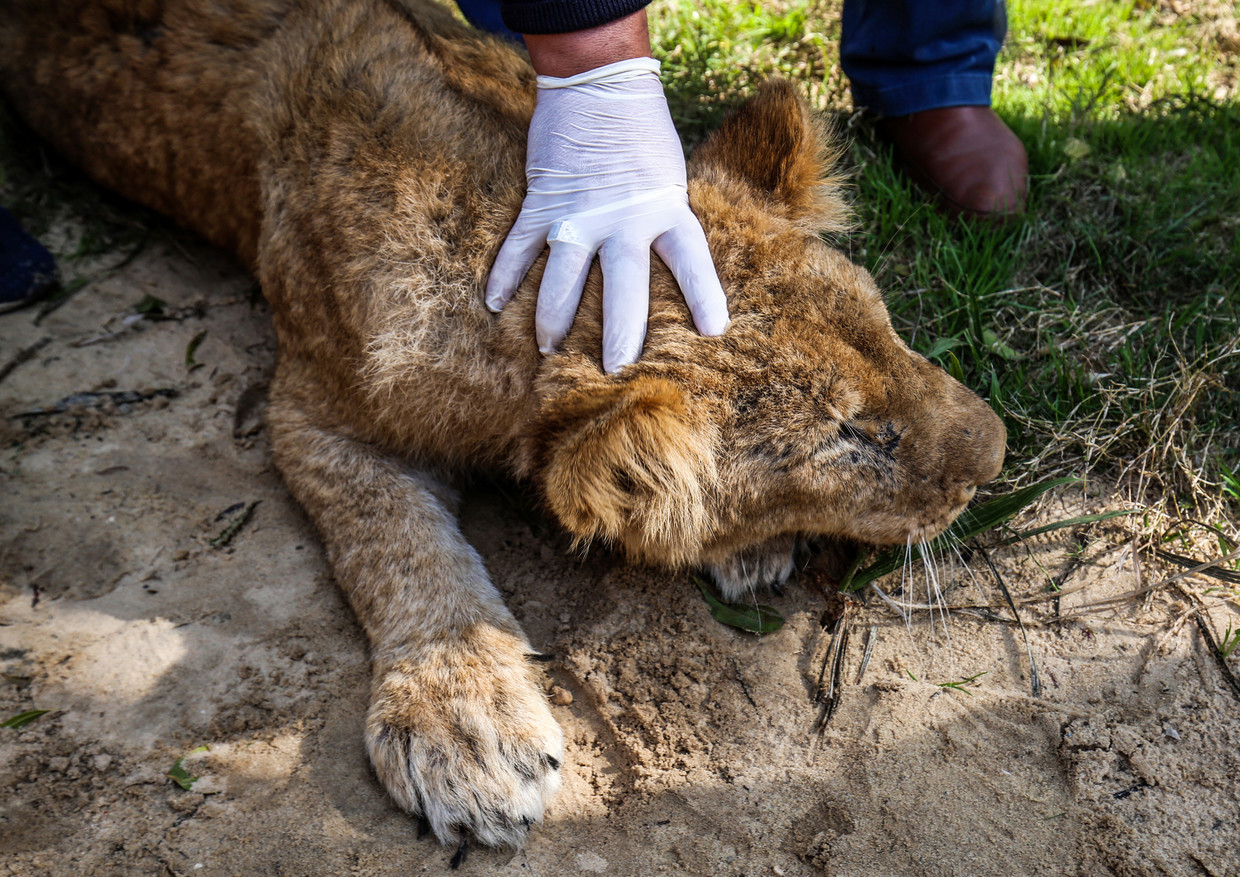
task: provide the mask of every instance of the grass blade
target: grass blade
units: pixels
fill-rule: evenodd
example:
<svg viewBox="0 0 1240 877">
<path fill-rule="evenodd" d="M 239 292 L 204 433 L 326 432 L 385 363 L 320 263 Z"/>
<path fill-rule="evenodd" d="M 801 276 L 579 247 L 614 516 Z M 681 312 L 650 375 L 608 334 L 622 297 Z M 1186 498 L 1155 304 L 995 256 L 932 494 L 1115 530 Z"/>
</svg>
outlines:
<svg viewBox="0 0 1240 877">
<path fill-rule="evenodd" d="M 228 545 L 245 524 L 250 520 L 259 501 L 255 501 L 247 504 L 240 504 L 234 509 L 226 510 L 226 514 L 235 514 L 223 530 L 208 542 L 212 548 L 222 548 Z"/>
<path fill-rule="evenodd" d="M 992 499 L 964 511 L 948 529 L 933 540 L 929 546 L 931 553 L 943 551 L 952 545 L 962 542 L 994 528 L 1005 522 L 1050 490 L 1080 480 L 1073 478 L 1056 478 L 1032 485 Z M 881 577 L 897 570 L 904 564 L 905 546 L 895 546 L 885 551 L 871 564 L 855 573 L 844 585 L 842 590 L 857 591 Z"/>
<path fill-rule="evenodd" d="M 844 689 L 843 667 L 851 631 L 851 623 L 845 609 L 845 616 L 840 619 L 825 656 L 823 666 L 820 673 L 814 700 L 820 705 L 816 726 L 818 733 L 822 734 L 839 706 Z"/>
<path fill-rule="evenodd" d="M 1198 608 L 1194 613 L 1194 620 L 1203 638 L 1207 644 L 1211 655 L 1222 674 L 1229 687 L 1235 696 L 1240 700 L 1240 682 L 1232 672 L 1227 660 L 1226 654 L 1213 634 L 1204 616 L 1202 609 Z"/>
<path fill-rule="evenodd" d="M 1026 628 L 1020 616 L 1015 603 L 1001 575 L 985 550 L 981 548 L 980 553 L 997 582 L 1019 628 L 1023 638 L 1029 664 L 1031 689 L 1033 697 L 1040 698 L 1042 690 L 1038 670 Z"/>
<path fill-rule="evenodd" d="M 190 341 L 187 346 L 185 354 L 185 365 L 187 369 L 192 370 L 201 364 L 196 362 L 195 355 L 198 348 L 208 334 L 207 330 L 202 330 L 195 335 Z"/>
<path fill-rule="evenodd" d="M 0 728 L 8 728 L 17 729 L 29 724 L 41 716 L 50 711 L 46 710 L 36 709 L 34 710 L 29 710 L 19 713 L 0 723 Z"/>
<path fill-rule="evenodd" d="M 1043 534 L 1075 526 L 1080 526 L 1138 513 L 1138 510 L 1117 510 L 1109 512 L 1080 516 L 1055 522 L 1033 529 L 1020 531 L 996 544 L 1000 546 L 1010 545 Z"/>
<path fill-rule="evenodd" d="M 1199 569 L 1201 561 L 1158 549 L 1154 553 L 1161 559 L 1185 568 L 1198 569 L 1199 574 L 1232 584 L 1240 584 L 1240 573 L 1225 569 Z"/>
</svg>

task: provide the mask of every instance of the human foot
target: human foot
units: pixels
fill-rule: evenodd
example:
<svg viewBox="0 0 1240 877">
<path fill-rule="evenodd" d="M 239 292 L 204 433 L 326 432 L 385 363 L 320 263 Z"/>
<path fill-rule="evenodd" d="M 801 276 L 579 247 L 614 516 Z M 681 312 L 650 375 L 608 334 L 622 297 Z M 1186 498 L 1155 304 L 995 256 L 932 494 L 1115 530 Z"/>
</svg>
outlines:
<svg viewBox="0 0 1240 877">
<path fill-rule="evenodd" d="M 920 186 L 937 197 L 945 213 L 966 218 L 1003 221 L 1024 210 L 1028 183 L 1028 166 L 1026 152 L 1021 142 L 989 106 L 956 106 L 929 110 L 909 115 L 882 119 L 878 124 L 880 134 L 893 145 L 904 170 Z"/>
</svg>

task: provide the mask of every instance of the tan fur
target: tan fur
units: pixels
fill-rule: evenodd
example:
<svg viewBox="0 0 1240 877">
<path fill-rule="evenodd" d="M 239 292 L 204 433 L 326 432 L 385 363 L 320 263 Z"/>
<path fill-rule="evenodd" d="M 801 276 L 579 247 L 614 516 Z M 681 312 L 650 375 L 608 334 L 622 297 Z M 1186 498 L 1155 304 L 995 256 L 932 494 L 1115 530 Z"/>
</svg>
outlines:
<svg viewBox="0 0 1240 877">
<path fill-rule="evenodd" d="M 272 306 L 280 350 L 268 417 L 276 458 L 290 488 L 317 523 L 336 575 L 371 642 L 375 678 L 366 741 L 378 775 L 402 807 L 425 816 L 444 841 L 468 831 L 487 843 L 519 842 L 558 787 L 562 741 L 527 659 L 530 647 L 456 523 L 450 473 L 468 467 L 497 467 L 536 482 L 550 510 L 579 540 L 605 542 L 653 564 L 709 566 L 727 595 L 787 577 L 796 539 L 819 534 L 894 544 L 939 533 L 1001 465 L 1005 432 L 987 405 L 897 339 L 872 279 L 817 235 L 848 226 L 848 213 L 824 162 L 833 149 L 787 83 L 769 83 L 690 159 L 690 192 L 728 295 L 733 324 L 719 339 L 699 336 L 666 268 L 653 262 L 649 333 L 641 362 L 611 377 L 600 366 L 601 281 L 593 271 L 574 327 L 557 355 L 544 358 L 535 350 L 533 315 L 541 261 L 501 316 L 488 314 L 481 299 L 487 272 L 522 199 L 524 136 L 534 98 L 532 75 L 522 55 L 470 31 L 432 2 L 357 0 L 0 0 L 0 72 L 6 92 L 33 127 L 107 186 L 176 217 L 252 265 Z"/>
</svg>

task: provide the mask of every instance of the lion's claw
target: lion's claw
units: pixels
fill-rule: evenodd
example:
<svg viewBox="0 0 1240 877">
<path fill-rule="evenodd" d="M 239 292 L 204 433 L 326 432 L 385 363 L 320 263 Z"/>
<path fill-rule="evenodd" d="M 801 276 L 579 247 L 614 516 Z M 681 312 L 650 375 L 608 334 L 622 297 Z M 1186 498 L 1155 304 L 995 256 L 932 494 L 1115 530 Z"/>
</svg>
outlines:
<svg viewBox="0 0 1240 877">
<path fill-rule="evenodd" d="M 457 848 L 449 863 L 450 869 L 455 870 L 459 868 L 465 861 L 468 853 L 468 840 L 467 835 L 462 834 Z"/>
</svg>

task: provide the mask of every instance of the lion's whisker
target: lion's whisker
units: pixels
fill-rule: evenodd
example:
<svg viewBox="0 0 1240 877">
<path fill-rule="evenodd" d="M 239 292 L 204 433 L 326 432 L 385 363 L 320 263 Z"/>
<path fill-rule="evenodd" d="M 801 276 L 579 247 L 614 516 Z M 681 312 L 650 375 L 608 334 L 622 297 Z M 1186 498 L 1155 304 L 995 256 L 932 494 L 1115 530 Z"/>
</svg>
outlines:
<svg viewBox="0 0 1240 877">
<path fill-rule="evenodd" d="M 901 595 L 907 597 L 910 592 L 908 585 L 912 578 L 913 573 L 912 568 L 913 561 L 912 556 L 912 545 L 911 534 L 906 539 L 904 562 L 901 569 Z M 911 611 L 904 617 L 907 631 L 911 641 L 912 637 L 912 615 Z"/>
<path fill-rule="evenodd" d="M 976 576 L 960 549 L 963 543 L 959 538 L 953 535 L 946 543 L 950 546 L 956 557 L 959 559 L 963 569 L 974 586 L 980 589 L 980 585 Z"/>
<path fill-rule="evenodd" d="M 923 537 L 919 542 L 918 547 L 927 575 L 927 602 L 930 606 L 930 620 L 932 628 L 934 621 L 934 606 L 939 606 L 941 622 L 950 645 L 950 633 L 947 622 L 947 612 L 946 603 L 939 585 L 939 578 L 936 559 L 930 546 Z"/>
</svg>

